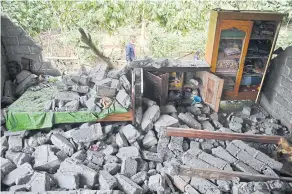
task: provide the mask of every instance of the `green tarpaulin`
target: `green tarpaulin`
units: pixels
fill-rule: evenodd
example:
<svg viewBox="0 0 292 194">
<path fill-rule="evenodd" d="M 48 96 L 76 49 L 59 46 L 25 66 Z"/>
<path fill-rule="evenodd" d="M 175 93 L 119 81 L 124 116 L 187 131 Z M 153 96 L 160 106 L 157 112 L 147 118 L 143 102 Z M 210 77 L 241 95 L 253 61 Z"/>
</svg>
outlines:
<svg viewBox="0 0 292 194">
<path fill-rule="evenodd" d="M 110 114 L 117 113 L 123 113 L 128 112 L 119 103 L 115 101 L 108 109 L 104 109 L 99 113 L 86 111 L 68 112 L 44 112 L 44 107 L 47 102 L 55 98 L 55 95 L 57 95 L 58 91 L 56 86 L 52 86 L 36 91 L 27 90 L 19 99 L 9 106 L 7 112 L 5 116 L 6 124 L 7 129 L 11 131 L 31 130 L 38 129 L 47 128 L 51 128 L 54 124 L 69 123 L 95 122 L 97 119 L 104 118 Z"/>
</svg>

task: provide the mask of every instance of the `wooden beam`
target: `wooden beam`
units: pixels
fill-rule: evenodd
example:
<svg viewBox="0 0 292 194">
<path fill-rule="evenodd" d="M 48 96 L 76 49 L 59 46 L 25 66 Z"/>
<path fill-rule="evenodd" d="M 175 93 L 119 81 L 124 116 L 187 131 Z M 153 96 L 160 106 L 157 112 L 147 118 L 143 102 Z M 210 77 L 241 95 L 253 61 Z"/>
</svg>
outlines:
<svg viewBox="0 0 292 194">
<path fill-rule="evenodd" d="M 255 174 L 242 172 L 230 171 L 225 171 L 217 169 L 212 169 L 196 168 L 184 166 L 179 166 L 179 170 L 177 175 L 193 177 L 197 177 L 209 179 L 230 180 L 235 180 L 239 178 L 242 179 L 252 181 L 262 181 L 277 180 L 288 181 L 292 181 L 292 177 L 278 177 L 270 176 L 259 174 Z"/>
<path fill-rule="evenodd" d="M 111 114 L 106 117 L 102 119 L 98 119 L 97 122 L 107 122 L 122 121 L 132 121 L 133 117 L 132 114 L 132 110 L 128 111 L 130 112 L 122 113 L 117 113 Z"/>
<path fill-rule="evenodd" d="M 272 144 L 278 144 L 280 140 L 283 137 L 279 136 L 258 135 L 245 134 L 241 133 L 237 133 L 217 132 L 213 132 L 205 130 L 200 130 L 183 128 L 167 127 L 166 130 L 166 135 L 169 136 L 185 137 L 192 138 L 212 139 L 221 140 L 241 140 L 250 142 L 254 142 Z"/>
</svg>

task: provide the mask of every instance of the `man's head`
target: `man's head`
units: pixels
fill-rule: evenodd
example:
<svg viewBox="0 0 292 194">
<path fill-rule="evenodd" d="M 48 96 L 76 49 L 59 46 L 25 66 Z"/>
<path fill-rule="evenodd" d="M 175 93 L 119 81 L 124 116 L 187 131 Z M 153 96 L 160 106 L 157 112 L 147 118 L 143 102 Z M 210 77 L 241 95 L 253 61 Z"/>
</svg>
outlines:
<svg viewBox="0 0 292 194">
<path fill-rule="evenodd" d="M 131 43 L 135 43 L 136 41 L 136 36 L 135 35 L 131 35 L 130 37 L 130 41 Z"/>
</svg>

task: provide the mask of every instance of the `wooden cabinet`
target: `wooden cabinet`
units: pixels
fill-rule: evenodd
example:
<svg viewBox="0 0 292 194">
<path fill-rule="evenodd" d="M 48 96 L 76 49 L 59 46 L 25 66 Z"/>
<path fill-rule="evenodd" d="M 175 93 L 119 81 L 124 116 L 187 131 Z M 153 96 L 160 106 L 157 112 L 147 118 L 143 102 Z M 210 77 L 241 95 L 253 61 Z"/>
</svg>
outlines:
<svg viewBox="0 0 292 194">
<path fill-rule="evenodd" d="M 210 15 L 210 19 L 208 36 L 205 59 L 211 66 L 211 72 L 224 80 L 222 99 L 234 99 L 242 100 L 247 99 L 252 100 L 256 100 L 260 91 L 266 72 L 270 60 L 275 46 L 281 22 L 283 18 L 284 14 L 268 12 L 231 11 L 223 10 L 213 10 Z"/>
</svg>

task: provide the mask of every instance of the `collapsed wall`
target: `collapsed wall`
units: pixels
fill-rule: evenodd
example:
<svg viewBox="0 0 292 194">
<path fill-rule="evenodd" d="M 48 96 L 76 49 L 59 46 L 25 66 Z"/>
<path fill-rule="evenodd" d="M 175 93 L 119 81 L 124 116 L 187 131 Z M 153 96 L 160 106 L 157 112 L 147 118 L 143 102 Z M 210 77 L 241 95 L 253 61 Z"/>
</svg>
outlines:
<svg viewBox="0 0 292 194">
<path fill-rule="evenodd" d="M 264 83 L 263 90 L 261 98 L 261 105 L 275 118 L 280 120 L 282 124 L 286 126 L 292 131 L 292 46 L 285 48 L 285 50 L 272 60 L 269 69 L 267 76 Z"/>
</svg>

